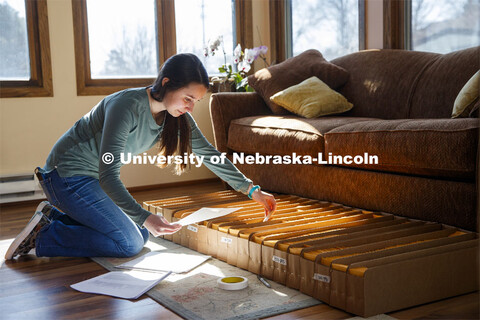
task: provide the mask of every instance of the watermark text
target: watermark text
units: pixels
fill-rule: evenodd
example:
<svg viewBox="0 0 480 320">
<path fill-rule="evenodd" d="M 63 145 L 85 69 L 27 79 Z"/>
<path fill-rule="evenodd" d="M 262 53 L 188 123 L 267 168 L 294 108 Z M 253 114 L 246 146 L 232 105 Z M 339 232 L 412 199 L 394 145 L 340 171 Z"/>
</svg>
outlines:
<svg viewBox="0 0 480 320">
<path fill-rule="evenodd" d="M 339 165 L 345 165 L 378 164 L 379 160 L 378 156 L 365 153 L 361 155 L 336 155 L 329 153 L 326 155 L 319 153 L 315 156 L 294 153 L 287 155 L 263 155 L 259 153 L 252 154 L 238 153 L 233 153 L 231 159 L 232 164 L 244 164 L 253 165 L 257 164 L 300 165 L 312 164 Z M 212 164 L 226 164 L 229 160 L 226 153 L 221 153 L 207 157 L 202 155 L 190 154 L 165 156 L 163 155 L 150 155 L 146 153 L 135 155 L 128 153 L 120 153 L 120 162 L 123 164 L 156 164 L 165 165 L 176 164 L 174 165 L 183 164 L 192 165 L 199 168 L 204 162 L 208 162 Z M 110 164 L 114 162 L 115 158 L 112 153 L 107 152 L 102 155 L 102 161 L 106 164 Z"/>
</svg>

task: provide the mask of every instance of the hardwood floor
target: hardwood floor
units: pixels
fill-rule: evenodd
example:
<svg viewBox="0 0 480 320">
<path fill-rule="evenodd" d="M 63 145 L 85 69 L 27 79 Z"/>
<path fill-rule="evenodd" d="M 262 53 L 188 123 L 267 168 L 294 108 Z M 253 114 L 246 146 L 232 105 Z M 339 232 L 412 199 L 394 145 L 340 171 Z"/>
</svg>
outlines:
<svg viewBox="0 0 480 320">
<path fill-rule="evenodd" d="M 99 295 L 80 293 L 70 288 L 71 284 L 105 273 L 105 269 L 87 258 L 37 258 L 33 256 L 26 256 L 9 262 L 3 259 L 6 250 L 12 240 L 30 219 L 37 204 L 27 203 L 13 206 L 5 205 L 0 208 L 0 307 L 2 319 L 181 319 L 179 316 L 145 295 L 134 301 Z M 395 312 L 389 313 L 391 317 L 399 319 L 479 319 L 479 296 L 478 292 L 459 296 Z M 193 185 L 164 188 L 146 191 L 140 191 L 131 193 L 141 204 L 143 201 L 188 194 L 211 192 L 220 190 L 224 187 L 219 181 Z M 268 318 L 277 320 L 298 319 L 347 319 L 356 316 L 321 303 L 320 305 Z"/>
</svg>

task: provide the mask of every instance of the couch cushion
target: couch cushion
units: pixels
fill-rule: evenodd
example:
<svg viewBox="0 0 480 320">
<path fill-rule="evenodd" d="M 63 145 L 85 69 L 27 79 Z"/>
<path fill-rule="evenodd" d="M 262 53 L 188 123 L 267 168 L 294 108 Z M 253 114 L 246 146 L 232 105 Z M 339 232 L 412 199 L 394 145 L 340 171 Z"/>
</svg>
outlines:
<svg viewBox="0 0 480 320">
<path fill-rule="evenodd" d="M 297 84 L 312 76 L 316 76 L 327 84 L 330 88 L 335 89 L 343 85 L 348 80 L 348 72 L 342 68 L 327 61 L 318 50 L 310 49 L 294 57 L 288 59 L 278 64 L 259 70 L 255 74 L 248 77 L 248 83 L 255 91 L 261 95 L 274 114 L 290 114 L 290 112 L 270 101 L 270 97 L 280 91 Z"/>
<path fill-rule="evenodd" d="M 474 180 L 479 126 L 478 119 L 466 118 L 462 119 L 438 119 L 380 120 L 365 121 L 343 125 L 333 129 L 325 134 L 325 154 L 342 155 L 362 155 L 366 152 L 370 155 L 377 155 L 379 164 L 347 165 L 374 170 L 437 177 L 456 178 Z"/>
<path fill-rule="evenodd" d="M 409 98 L 413 92 L 421 71 L 441 56 L 440 54 L 402 50 L 374 49 L 354 53 L 332 60 L 331 62 L 346 69 L 350 76 L 347 83 L 338 90 L 350 102 L 355 106 L 344 115 L 349 116 L 371 117 L 385 119 L 407 119 L 409 110 Z M 446 82 L 436 84 L 437 87 L 442 88 Z"/>
<path fill-rule="evenodd" d="M 474 105 L 469 115 L 469 117 L 474 118 L 479 118 L 480 103 L 480 99 L 477 99 L 477 101 Z"/>
<path fill-rule="evenodd" d="M 480 46 L 472 48 L 441 55 L 422 72 L 419 78 L 411 99 L 410 110 L 407 118 L 450 118 L 456 97 L 466 83 L 480 68 Z"/>
<path fill-rule="evenodd" d="M 373 118 L 353 118 L 338 116 L 330 116 L 319 118 L 306 119 L 295 116 L 273 116 L 255 116 L 242 118 L 234 120 L 230 123 L 227 144 L 228 148 L 236 152 L 254 153 L 258 152 L 265 155 L 291 155 L 294 151 L 298 154 L 317 156 L 318 152 L 324 153 L 324 134 L 332 129 L 346 124 L 371 120 Z"/>
</svg>

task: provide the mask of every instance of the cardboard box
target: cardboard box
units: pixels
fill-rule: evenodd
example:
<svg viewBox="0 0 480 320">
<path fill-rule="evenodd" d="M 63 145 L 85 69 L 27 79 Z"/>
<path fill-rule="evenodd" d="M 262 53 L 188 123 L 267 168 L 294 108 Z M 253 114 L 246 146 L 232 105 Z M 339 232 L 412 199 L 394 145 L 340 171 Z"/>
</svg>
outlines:
<svg viewBox="0 0 480 320">
<path fill-rule="evenodd" d="M 344 282 L 346 291 L 345 310 L 365 317 L 401 309 L 478 290 L 478 237 L 477 239 L 396 255 L 360 263 L 352 264 L 350 268 L 363 267 L 367 269 L 362 277 L 348 274 Z"/>
<path fill-rule="evenodd" d="M 183 197 L 145 202 L 143 206 L 152 212 L 165 215 L 171 221 L 181 218 L 204 206 L 243 207 L 238 211 L 227 216 L 186 227 L 171 237 L 173 241 L 291 287 L 336 307 L 361 316 L 367 317 L 478 290 L 478 234 L 437 223 L 404 218 L 381 212 L 373 212 L 332 203 L 287 195 L 275 195 L 277 202 L 277 211 L 270 221 L 263 222 L 263 207 L 231 191 L 190 197 Z"/>
<path fill-rule="evenodd" d="M 290 286 L 299 288 L 299 281 L 297 285 L 293 285 L 292 281 L 296 278 L 300 279 L 300 275 L 298 266 L 299 260 L 294 257 L 289 257 L 290 248 L 298 248 L 306 245 L 326 236 L 332 236 L 356 232 L 373 228 L 375 223 L 377 227 L 397 224 L 406 219 L 395 219 L 390 215 L 385 215 L 376 219 L 360 220 L 332 226 L 304 230 L 304 232 L 297 232 L 275 237 L 266 237 L 262 244 L 262 274 L 268 278 L 273 272 L 273 280 L 282 284 L 286 284 L 289 277 L 290 279 Z M 297 266 L 290 268 L 289 260 L 294 261 Z M 293 274 L 294 270 L 297 274 Z M 266 261 L 271 259 L 271 262 Z M 273 268 L 273 271 L 268 269 Z M 296 255 L 299 257 L 299 253 Z"/>
<path fill-rule="evenodd" d="M 321 284 L 317 285 L 316 298 L 330 304 L 331 292 L 332 288 L 329 273 L 331 261 L 334 257 L 338 257 L 366 252 L 373 250 L 384 248 L 390 245 L 398 245 L 418 240 L 430 236 L 435 236 L 428 233 L 440 230 L 442 226 L 439 224 L 419 224 L 416 222 L 409 222 L 406 228 L 392 231 L 393 226 L 381 228 L 376 234 L 363 236 L 362 233 L 343 236 L 341 239 L 333 240 L 327 239 L 321 243 L 303 249 L 301 253 L 300 268 L 301 278 L 299 290 L 306 294 L 314 296 L 314 291 L 317 280 Z"/>
</svg>

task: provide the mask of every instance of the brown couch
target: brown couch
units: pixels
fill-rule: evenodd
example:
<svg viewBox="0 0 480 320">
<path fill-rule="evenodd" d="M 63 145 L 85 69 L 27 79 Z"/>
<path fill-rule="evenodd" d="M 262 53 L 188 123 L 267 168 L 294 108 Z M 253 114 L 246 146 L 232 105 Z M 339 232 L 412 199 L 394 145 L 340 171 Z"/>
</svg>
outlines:
<svg viewBox="0 0 480 320">
<path fill-rule="evenodd" d="M 216 147 L 231 156 L 233 152 L 250 154 L 277 155 L 305 154 L 316 156 L 320 151 L 324 155 L 362 155 L 366 152 L 379 158 L 379 165 L 339 165 L 235 164 L 243 173 L 266 190 L 330 201 L 368 210 L 382 211 L 411 218 L 439 222 L 477 232 L 479 149 L 479 117 L 450 119 L 455 98 L 468 79 L 479 69 L 480 46 L 447 54 L 441 54 L 396 50 L 369 50 L 355 53 L 330 61 L 348 72 L 348 81 L 336 90 L 346 97 L 355 106 L 345 114 L 308 119 L 291 114 L 274 114 L 259 93 L 220 93 L 212 95 L 210 104 Z"/>
</svg>

